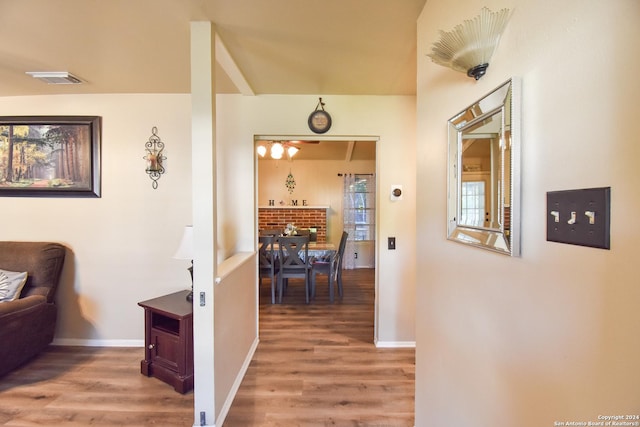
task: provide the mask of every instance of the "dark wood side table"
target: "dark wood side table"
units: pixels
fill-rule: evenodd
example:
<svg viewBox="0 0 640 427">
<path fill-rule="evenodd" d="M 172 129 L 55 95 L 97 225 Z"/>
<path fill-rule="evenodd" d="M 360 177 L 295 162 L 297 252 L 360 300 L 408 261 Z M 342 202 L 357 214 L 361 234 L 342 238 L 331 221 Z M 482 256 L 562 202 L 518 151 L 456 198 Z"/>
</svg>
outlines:
<svg viewBox="0 0 640 427">
<path fill-rule="evenodd" d="M 193 326 L 192 303 L 187 301 L 186 297 L 189 291 L 185 290 L 138 303 L 145 311 L 145 359 L 141 361 L 141 373 L 147 376 L 153 376 L 173 386 L 178 393 L 185 393 L 193 389 L 194 381 L 193 370 Z"/>
</svg>

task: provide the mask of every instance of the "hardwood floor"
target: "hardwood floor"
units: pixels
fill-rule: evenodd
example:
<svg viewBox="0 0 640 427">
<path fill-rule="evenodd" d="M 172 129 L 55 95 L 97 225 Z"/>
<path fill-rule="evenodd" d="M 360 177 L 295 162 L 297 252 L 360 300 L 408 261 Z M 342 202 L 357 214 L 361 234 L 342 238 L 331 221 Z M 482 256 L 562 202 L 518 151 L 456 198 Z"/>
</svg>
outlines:
<svg viewBox="0 0 640 427">
<path fill-rule="evenodd" d="M 330 305 L 325 277 L 319 278 L 316 298 L 309 305 L 305 305 L 303 280 L 291 280 L 282 305 L 270 303 L 270 287 L 267 280 L 260 291 L 260 343 L 224 424 L 225 427 L 246 426 L 396 426 L 409 427 L 414 425 L 414 382 L 415 378 L 414 349 L 378 349 L 373 345 L 374 327 L 374 270 L 359 269 L 344 271 L 344 298 Z"/>
<path fill-rule="evenodd" d="M 304 286 L 292 278 L 282 305 L 271 305 L 268 280 L 263 285 L 260 296 L 260 343 L 224 424 L 225 427 L 274 426 L 414 426 L 414 349 L 377 349 L 373 344 L 373 270 L 351 270 L 344 273 L 345 297 L 329 304 L 326 281 L 320 279 L 316 298 L 308 305 L 304 303 Z M 151 426 L 193 426 L 193 392 L 182 396 L 162 381 L 140 375 L 140 361 L 143 357 L 143 348 L 51 347 L 28 364 L 0 379 L 0 426 Z"/>
<path fill-rule="evenodd" d="M 174 391 L 172 387 L 153 378 L 149 378 L 140 374 L 140 361 L 145 353 L 142 348 L 51 347 L 26 365 L 0 379 L 0 426 L 151 426 L 193 426 L 193 393 L 182 395 Z"/>
</svg>

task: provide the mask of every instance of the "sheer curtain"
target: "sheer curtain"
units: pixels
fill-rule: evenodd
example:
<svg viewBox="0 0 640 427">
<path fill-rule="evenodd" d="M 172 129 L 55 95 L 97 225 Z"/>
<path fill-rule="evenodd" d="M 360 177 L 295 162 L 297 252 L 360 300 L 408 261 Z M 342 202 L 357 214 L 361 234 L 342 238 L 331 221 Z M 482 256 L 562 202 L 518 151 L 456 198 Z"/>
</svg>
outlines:
<svg viewBox="0 0 640 427">
<path fill-rule="evenodd" d="M 355 222 L 354 194 L 353 190 L 355 186 L 356 178 L 355 174 L 345 174 L 343 181 L 343 229 L 348 233 L 348 237 L 344 253 L 343 266 L 344 269 L 355 269 L 355 260 L 352 255 L 354 252 Z"/>
<path fill-rule="evenodd" d="M 375 240 L 375 174 L 345 174 L 343 180 L 343 228 L 348 234 L 343 263 L 343 269 L 354 269 L 356 264 L 354 255 L 356 241 L 366 241 Z"/>
</svg>

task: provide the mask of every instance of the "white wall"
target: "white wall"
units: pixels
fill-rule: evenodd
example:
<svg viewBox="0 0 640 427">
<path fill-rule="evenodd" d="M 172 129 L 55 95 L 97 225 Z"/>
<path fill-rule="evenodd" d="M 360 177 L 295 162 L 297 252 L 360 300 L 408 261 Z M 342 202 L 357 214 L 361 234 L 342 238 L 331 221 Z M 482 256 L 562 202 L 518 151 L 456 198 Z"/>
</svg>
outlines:
<svg viewBox="0 0 640 427">
<path fill-rule="evenodd" d="M 215 414 L 216 424 L 222 423 L 231 405 L 258 344 L 258 315 L 256 290 L 257 260 L 255 254 L 240 253 L 230 258 L 219 267 L 218 272 L 222 280 L 215 285 L 214 331 L 215 359 L 215 399 Z M 201 391 L 197 388 L 196 393 Z"/>
<path fill-rule="evenodd" d="M 383 195 L 378 199 L 378 238 L 385 242 L 388 236 L 395 236 L 397 240 L 397 251 L 388 251 L 385 244 L 378 255 L 378 341 L 392 343 L 414 342 L 415 314 L 409 307 L 413 307 L 415 274 L 415 162 L 415 98 L 403 96 L 338 96 L 322 95 L 326 110 L 332 115 L 333 126 L 326 136 L 380 136 L 377 146 L 378 183 Z M 246 168 L 245 158 L 254 159 L 254 135 L 314 135 L 307 127 L 307 119 L 317 103 L 317 96 L 288 96 L 282 95 L 246 97 L 238 95 L 217 95 L 217 134 L 218 144 L 232 144 L 247 174 L 255 172 Z M 229 182 L 236 189 L 232 197 L 237 197 L 240 204 L 255 197 L 243 179 L 238 182 Z M 387 195 L 392 184 L 403 184 L 405 198 L 400 202 L 391 202 Z M 239 246 L 255 246 L 255 236 L 246 229 L 240 231 Z M 233 235 L 233 230 L 224 230 L 225 236 L 219 236 L 220 243 L 224 248 L 232 246 L 227 238 Z M 218 216 L 218 225 L 235 222 L 230 212 Z M 254 215 L 254 230 L 256 225 L 255 212 L 238 211 L 234 213 L 243 216 Z"/>
<path fill-rule="evenodd" d="M 56 341 L 68 343 L 122 345 L 141 344 L 143 339 L 143 311 L 136 302 L 189 287 L 188 261 L 172 259 L 185 225 L 192 223 L 191 192 L 191 97 L 187 95 L 62 95 L 0 98 L 0 115 L 102 115 L 102 197 L 94 199 L 0 197 L 0 234 L 3 240 L 55 240 L 66 244 L 71 250 L 58 296 L 60 307 Z M 378 202 L 379 239 L 396 235 L 399 247 L 394 253 L 383 248 L 379 255 L 380 341 L 414 341 L 414 313 L 402 306 L 411 306 L 414 299 L 415 203 L 415 167 L 407 159 L 415 158 L 415 99 L 411 97 L 366 97 L 331 96 L 323 98 L 334 122 L 330 135 L 378 135 L 378 181 L 383 195 Z M 251 208 L 255 198 L 253 187 L 255 157 L 253 143 L 254 134 L 311 134 L 307 127 L 307 118 L 318 100 L 313 96 L 250 96 L 218 95 L 217 103 L 218 202 L 218 253 L 221 261 L 237 252 L 254 250 L 256 214 Z M 165 144 L 167 173 L 160 178 L 158 189 L 154 191 L 145 170 L 144 147 L 154 125 Z M 402 202 L 391 202 L 384 191 L 392 184 L 403 184 L 405 197 Z"/>
<path fill-rule="evenodd" d="M 640 316 L 640 281 L 634 265 L 640 233 L 635 218 L 640 210 L 640 173 L 636 164 L 639 157 L 637 103 L 640 97 L 639 70 L 640 4 L 637 0 L 585 1 L 518 0 L 485 2 L 493 11 L 505 6 L 516 9 L 485 77 L 478 81 L 432 63 L 425 55 L 441 30 L 448 30 L 479 13 L 480 4 L 469 0 L 428 0 L 418 23 L 418 264 L 421 268 L 417 284 L 416 426 L 468 425 L 473 426 L 553 426 L 555 421 L 598 421 L 598 415 L 639 414 L 638 385 L 640 381 Z M 523 77 L 522 130 L 522 257 L 512 258 L 446 241 L 446 119 L 514 75 Z M 612 187 L 611 224 L 611 251 L 546 242 L 546 191 L 603 186 Z"/>
<path fill-rule="evenodd" d="M 191 287 L 187 261 L 172 259 L 185 226 L 191 222 L 190 125 L 190 97 L 186 95 L 62 95 L 58 96 L 0 97 L 0 115 L 102 115 L 102 197 L 89 199 L 65 198 L 30 198 L 0 197 L 0 238 L 4 240 L 59 241 L 70 248 L 63 272 L 63 279 L 56 297 L 59 305 L 56 341 L 70 343 L 123 345 L 142 344 L 144 333 L 143 311 L 136 302 Z M 165 144 L 166 172 L 160 179 L 157 190 L 152 189 L 150 179 L 145 172 L 144 147 L 154 125 L 158 128 L 158 134 Z"/>
</svg>

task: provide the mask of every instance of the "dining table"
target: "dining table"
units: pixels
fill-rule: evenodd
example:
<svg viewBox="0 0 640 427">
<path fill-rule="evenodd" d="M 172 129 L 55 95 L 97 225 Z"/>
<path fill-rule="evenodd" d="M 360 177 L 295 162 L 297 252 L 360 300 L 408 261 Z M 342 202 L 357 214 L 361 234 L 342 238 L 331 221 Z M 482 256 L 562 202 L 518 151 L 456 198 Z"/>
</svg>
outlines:
<svg viewBox="0 0 640 427">
<path fill-rule="evenodd" d="M 312 259 L 329 259 L 335 254 L 337 250 L 336 245 L 331 242 L 319 242 L 309 242 L 308 247 L 308 256 Z M 274 245 L 274 250 L 277 254 L 279 251 L 279 243 L 276 241 Z"/>
<path fill-rule="evenodd" d="M 336 245 L 330 242 L 309 242 L 308 251 L 308 256 L 318 259 L 328 259 L 334 255 L 337 250 Z"/>
<path fill-rule="evenodd" d="M 312 259 L 321 259 L 325 260 L 329 259 L 337 252 L 337 248 L 335 244 L 331 242 L 324 242 L 310 241 L 308 245 L 308 256 Z M 279 251 L 279 244 L 277 239 L 274 243 L 273 250 L 277 258 Z"/>
</svg>

